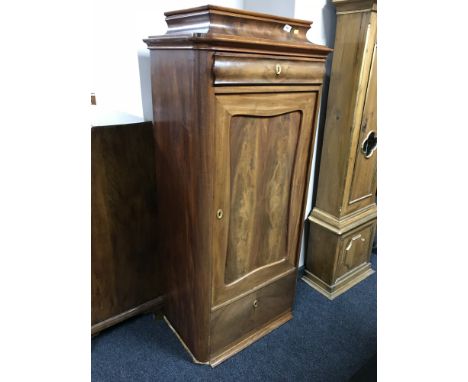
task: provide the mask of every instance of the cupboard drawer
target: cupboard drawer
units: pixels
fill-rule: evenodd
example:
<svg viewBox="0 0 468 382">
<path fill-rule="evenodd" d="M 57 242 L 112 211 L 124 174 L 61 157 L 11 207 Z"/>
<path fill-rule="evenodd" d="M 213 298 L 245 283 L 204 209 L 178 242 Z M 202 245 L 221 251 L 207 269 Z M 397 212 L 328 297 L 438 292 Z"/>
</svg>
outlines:
<svg viewBox="0 0 468 382">
<path fill-rule="evenodd" d="M 238 85 L 259 84 L 263 85 L 268 84 L 322 84 L 325 68 L 322 62 L 318 62 L 278 59 L 238 56 L 215 55 L 214 68 L 214 85 Z"/>
<path fill-rule="evenodd" d="M 235 342 L 239 342 L 253 331 L 261 327 L 274 319 L 280 315 L 290 310 L 292 306 L 294 295 L 296 272 L 292 273 L 228 305 L 213 312 L 211 318 L 211 354 L 213 355 L 220 352 L 229 345 Z"/>
</svg>

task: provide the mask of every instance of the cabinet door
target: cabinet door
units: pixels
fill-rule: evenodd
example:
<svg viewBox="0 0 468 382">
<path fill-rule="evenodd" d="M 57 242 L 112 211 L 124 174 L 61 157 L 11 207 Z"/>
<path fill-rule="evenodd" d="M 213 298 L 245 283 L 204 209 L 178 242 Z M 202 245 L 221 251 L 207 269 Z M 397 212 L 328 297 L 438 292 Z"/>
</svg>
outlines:
<svg viewBox="0 0 468 382">
<path fill-rule="evenodd" d="M 252 94 L 229 94 L 216 96 L 216 127 L 215 138 L 216 168 L 214 194 L 214 207 L 216 214 L 213 218 L 214 227 L 213 234 L 213 305 L 217 306 L 254 290 L 295 270 L 299 247 L 299 241 L 302 230 L 309 170 L 312 153 L 312 145 L 318 92 Z"/>
<path fill-rule="evenodd" d="M 358 133 L 358 143 L 356 149 L 351 158 L 354 162 L 350 179 L 348 181 L 348 203 L 343 210 L 345 214 L 351 213 L 375 202 L 376 183 L 377 170 L 376 172 L 377 160 L 377 83 L 377 65 L 376 46 L 374 50 L 366 96 L 362 115 L 362 119 Z"/>
</svg>

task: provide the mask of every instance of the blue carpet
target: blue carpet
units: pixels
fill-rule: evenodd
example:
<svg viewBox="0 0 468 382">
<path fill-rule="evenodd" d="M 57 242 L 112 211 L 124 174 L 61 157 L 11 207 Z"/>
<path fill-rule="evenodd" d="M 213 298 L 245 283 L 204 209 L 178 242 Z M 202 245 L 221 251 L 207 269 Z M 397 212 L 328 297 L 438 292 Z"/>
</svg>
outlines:
<svg viewBox="0 0 468 382">
<path fill-rule="evenodd" d="M 334 381 L 347 381 L 365 365 L 367 361 L 375 356 L 377 349 L 376 274 L 374 274 L 333 301 L 327 299 L 300 280 L 298 281 L 295 303 L 293 311 L 293 319 L 212 370 L 210 366 L 193 364 L 177 338 L 163 321 L 153 319 L 152 315 L 140 316 L 105 331 L 92 340 L 92 382 L 147 381 L 313 381 L 323 382 Z M 372 256 L 373 269 L 376 269 L 376 256 Z"/>
</svg>

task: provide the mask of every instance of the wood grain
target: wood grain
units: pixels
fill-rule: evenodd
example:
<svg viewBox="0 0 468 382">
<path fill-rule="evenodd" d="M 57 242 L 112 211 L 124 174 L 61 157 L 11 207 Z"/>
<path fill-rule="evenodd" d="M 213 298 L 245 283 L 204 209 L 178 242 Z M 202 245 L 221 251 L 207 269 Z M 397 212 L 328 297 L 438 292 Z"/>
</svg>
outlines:
<svg viewBox="0 0 468 382">
<path fill-rule="evenodd" d="M 226 258 L 225 283 L 228 284 L 257 268 L 285 258 L 287 254 L 287 232 L 283 229 L 287 224 L 288 210 L 283 208 L 290 200 L 290 188 L 299 133 L 301 116 L 299 111 L 272 117 L 260 117 L 234 116 L 231 121 L 230 132 L 230 154 L 231 197 L 228 245 Z"/>
<path fill-rule="evenodd" d="M 371 202 L 375 200 L 375 194 L 377 186 L 377 151 L 374 151 L 369 158 L 362 154 L 362 147 L 365 140 L 371 132 L 377 133 L 377 62 L 376 49 L 375 47 L 371 67 L 371 71 L 368 84 L 362 116 L 358 141 L 356 148 L 354 164 L 352 171 L 352 176 L 350 181 L 348 203 L 345 209 L 348 214 L 356 210 L 369 203 L 363 199 L 370 198 Z"/>
<path fill-rule="evenodd" d="M 295 281 L 296 275 L 290 274 L 264 288 L 260 289 L 225 307 L 216 311 L 212 314 L 211 325 L 211 349 L 212 353 L 215 357 L 226 350 L 232 343 L 238 342 L 249 335 L 254 331 L 276 318 L 291 310 L 294 296 Z"/>
<path fill-rule="evenodd" d="M 190 50 L 179 51 L 151 51 L 151 60 L 155 147 L 158 212 L 158 223 L 155 229 L 158 239 L 158 249 L 162 257 L 168 293 L 165 314 L 194 355 L 201 362 L 208 360 L 209 348 L 207 339 L 209 335 L 210 292 L 211 264 L 210 248 L 214 209 L 212 204 L 213 186 L 213 159 L 214 126 L 210 122 L 209 82 L 210 74 L 208 60 L 212 58 L 205 52 Z"/>
<path fill-rule="evenodd" d="M 210 361 L 210 365 L 214 367 L 245 348 L 285 323 L 292 319 L 292 314 L 289 310 L 287 312 L 278 317 L 277 317 L 264 325 L 259 327 L 254 331 L 251 332 L 248 336 L 237 342 L 233 346 L 228 348 L 223 352 L 214 356 Z"/>
<path fill-rule="evenodd" d="M 313 62 L 301 60 L 287 60 L 275 58 L 263 58 L 239 56 L 216 55 L 214 65 L 214 85 L 222 85 L 275 84 L 321 84 L 324 74 L 324 66 L 319 62 Z"/>
<path fill-rule="evenodd" d="M 304 199 L 307 185 L 305 180 L 310 169 L 311 151 L 315 121 L 318 92 L 304 93 L 300 92 L 287 94 L 249 94 L 216 96 L 216 157 L 215 186 L 214 205 L 224 210 L 224 217 L 214 225 L 214 237 L 219 239 L 214 241 L 213 304 L 216 306 L 279 274 L 297 267 L 300 237 L 302 231 L 304 208 Z M 286 250 L 284 255 L 278 254 L 278 248 L 268 247 L 263 224 L 271 230 L 269 211 L 282 209 L 274 213 L 285 214 L 287 223 L 281 227 L 286 239 Z M 289 174 L 282 172 L 289 178 L 281 185 L 272 183 L 267 176 L 287 163 L 291 165 Z M 240 120 L 245 128 L 251 127 L 240 145 L 234 135 L 238 134 Z M 270 255 L 277 261 L 261 261 L 262 265 L 255 266 L 256 254 L 260 251 L 264 251 L 267 260 Z M 236 269 L 240 269 L 243 277 L 235 280 Z M 290 143 L 279 143 L 283 133 Z M 279 144 L 283 146 L 284 150 L 275 152 L 275 146 Z M 277 191 L 268 191 L 268 187 L 277 187 Z M 274 197 L 267 200 L 267 191 Z M 244 181 L 244 185 L 236 186 L 237 182 Z M 247 224 L 242 228 L 238 228 L 237 224 Z M 242 160 L 242 149 L 247 151 Z M 269 205 L 272 202 L 277 204 L 276 208 Z M 261 134 L 261 127 L 268 130 Z M 259 154 L 266 157 L 259 161 Z M 262 200 L 257 211 L 258 200 Z M 279 228 L 273 235 L 279 235 Z M 230 274 L 226 275 L 226 266 Z M 263 141 L 256 140 L 263 136 Z M 249 247 L 249 252 L 242 254 Z M 275 199 L 281 195 L 282 200 Z M 292 151 L 286 153 L 285 148 Z M 275 136 L 275 126 L 278 130 Z M 259 210 L 265 211 L 259 215 Z M 255 220 L 248 217 L 255 216 Z M 237 245 L 241 247 L 235 251 Z"/>
<path fill-rule="evenodd" d="M 149 49 L 199 49 L 259 53 L 269 53 L 279 55 L 314 57 L 323 61 L 331 50 L 324 46 L 311 43 L 306 36 L 307 32 L 311 25 L 310 21 L 287 18 L 240 10 L 210 5 L 165 13 L 168 30 L 164 36 L 151 36 L 144 40 Z M 290 30 L 283 28 L 287 25 L 291 26 Z"/>
<path fill-rule="evenodd" d="M 346 235 L 341 238 L 335 273 L 336 281 L 357 267 L 365 263 L 369 263 L 376 221 L 372 221 L 352 231 L 351 231 Z"/>
<path fill-rule="evenodd" d="M 301 21 L 212 6 L 165 13 L 169 31 L 163 36 L 152 36 L 145 40 L 151 50 L 155 148 L 158 210 L 158 250 L 164 262 L 167 291 L 166 316 L 173 329 L 197 362 L 217 364 L 291 318 L 291 310 L 307 190 L 307 179 L 310 171 L 318 105 L 320 100 L 325 58 L 330 49 L 306 41 L 305 34 L 311 23 Z M 255 295 L 263 303 L 253 315 L 247 306 Z M 298 31 L 288 34 L 283 30 L 286 21 Z"/>
<path fill-rule="evenodd" d="M 376 1 L 368 0 L 332 0 L 337 8 L 337 27 L 326 118 L 315 205 L 309 218 L 311 222 L 304 280 L 328 297 L 332 299 L 372 273 L 369 261 L 376 217 L 376 164 L 377 152 L 363 152 L 363 145 L 371 134 L 376 137 L 377 132 L 376 103 L 377 92 L 376 73 L 377 68 L 376 45 L 377 26 Z"/>
<path fill-rule="evenodd" d="M 349 171 L 353 166 L 357 143 L 355 136 L 359 136 L 360 121 L 355 120 L 355 113 L 362 115 L 362 111 L 367 83 L 362 75 L 369 75 L 370 65 L 370 60 L 365 58 L 366 48 L 373 45 L 367 36 L 371 31 L 367 28 L 370 24 L 370 12 L 343 15 L 338 17 L 337 24 L 335 47 L 333 58 L 325 126 L 316 199 L 316 207 L 339 218 L 346 214 L 345 208 L 348 204 L 346 187 L 352 175 Z M 373 196 L 359 207 L 375 202 Z M 368 54 L 372 58 L 372 50 Z M 371 37 L 376 38 L 373 32 Z"/>
<path fill-rule="evenodd" d="M 91 173 L 92 177 L 91 192 L 92 214 L 91 212 L 92 240 L 91 257 L 92 317 L 93 333 L 149 308 L 145 304 L 150 301 L 156 302 L 152 308 L 160 305 L 159 297 L 163 295 L 161 272 L 156 249 L 157 242 L 154 233 L 157 208 L 155 194 L 156 190 L 153 141 L 152 140 L 152 123 L 94 127 L 91 131 Z"/>
</svg>

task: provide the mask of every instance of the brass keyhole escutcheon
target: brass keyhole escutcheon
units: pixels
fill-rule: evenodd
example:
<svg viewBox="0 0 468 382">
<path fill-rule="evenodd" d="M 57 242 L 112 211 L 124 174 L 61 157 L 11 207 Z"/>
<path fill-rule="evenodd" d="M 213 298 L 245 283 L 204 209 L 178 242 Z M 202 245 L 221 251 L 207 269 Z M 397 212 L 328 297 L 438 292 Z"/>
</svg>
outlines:
<svg viewBox="0 0 468 382">
<path fill-rule="evenodd" d="M 282 68 L 280 64 L 276 64 L 276 71 L 275 71 L 277 76 L 279 76 L 282 70 Z"/>
<path fill-rule="evenodd" d="M 365 158 L 370 158 L 377 147 L 377 136 L 375 132 L 371 131 L 363 142 L 361 148 L 363 154 L 364 154 Z"/>
<path fill-rule="evenodd" d="M 222 209 L 218 209 L 216 213 L 217 220 L 218 218 L 219 220 L 223 218 L 223 211 Z"/>
<path fill-rule="evenodd" d="M 257 299 L 253 301 L 253 307 L 255 310 L 258 306 L 258 300 Z"/>
</svg>

